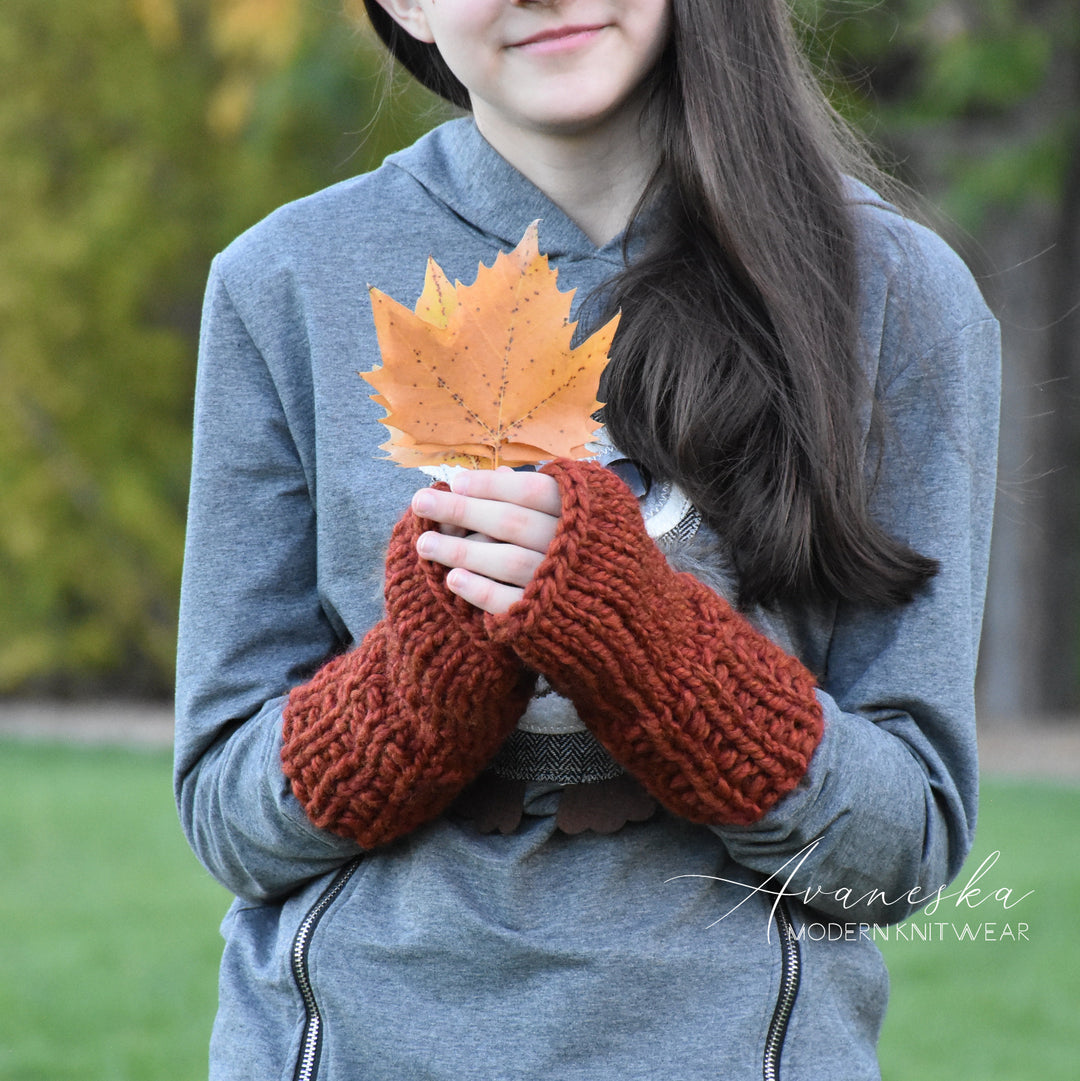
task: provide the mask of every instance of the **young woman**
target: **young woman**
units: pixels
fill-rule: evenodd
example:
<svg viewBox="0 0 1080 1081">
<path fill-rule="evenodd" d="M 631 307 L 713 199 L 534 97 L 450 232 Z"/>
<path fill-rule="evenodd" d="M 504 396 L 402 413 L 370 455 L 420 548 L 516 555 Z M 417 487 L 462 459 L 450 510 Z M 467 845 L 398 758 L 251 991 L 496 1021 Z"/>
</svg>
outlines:
<svg viewBox="0 0 1080 1081">
<path fill-rule="evenodd" d="M 472 114 L 442 126 L 374 171 L 277 211 L 217 257 L 208 287 L 198 380 L 191 510 L 181 618 L 176 775 L 181 818 L 196 853 L 237 898 L 227 917 L 211 1077 L 357 1079 L 873 1078 L 888 982 L 870 925 L 902 920 L 956 875 L 973 837 L 977 782 L 972 696 L 994 489 L 998 331 L 970 276 L 950 249 L 875 196 L 793 49 L 784 0 L 368 0 L 374 27 L 413 74 Z M 357 373 L 379 362 L 367 284 L 412 306 L 431 255 L 452 279 L 470 281 L 535 220 L 562 289 L 573 288 L 581 332 L 622 311 L 603 390 L 603 449 L 595 461 L 556 460 L 535 472 L 463 472 L 447 487 L 380 459 L 382 411 Z"/>
</svg>

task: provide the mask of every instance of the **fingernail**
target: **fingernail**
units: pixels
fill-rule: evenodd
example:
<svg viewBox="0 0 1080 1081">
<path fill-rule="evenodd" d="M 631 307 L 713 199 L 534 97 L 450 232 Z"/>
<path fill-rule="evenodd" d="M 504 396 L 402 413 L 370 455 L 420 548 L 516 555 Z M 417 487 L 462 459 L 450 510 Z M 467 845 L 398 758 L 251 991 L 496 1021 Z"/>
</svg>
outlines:
<svg viewBox="0 0 1080 1081">
<path fill-rule="evenodd" d="M 416 545 L 417 551 L 420 556 L 426 558 L 430 556 L 435 548 L 435 538 L 429 533 L 423 533 L 417 540 Z"/>
<path fill-rule="evenodd" d="M 429 491 L 424 488 L 414 494 L 412 501 L 412 508 L 417 515 L 428 515 L 433 509 L 433 501 Z"/>
</svg>

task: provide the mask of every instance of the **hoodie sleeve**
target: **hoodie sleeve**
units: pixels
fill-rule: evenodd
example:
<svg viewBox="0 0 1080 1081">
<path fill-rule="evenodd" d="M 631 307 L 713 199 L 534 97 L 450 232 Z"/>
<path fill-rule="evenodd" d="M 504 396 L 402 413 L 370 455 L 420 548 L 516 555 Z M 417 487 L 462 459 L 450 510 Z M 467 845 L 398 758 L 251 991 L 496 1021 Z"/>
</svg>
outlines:
<svg viewBox="0 0 1080 1081">
<path fill-rule="evenodd" d="M 978 782 L 974 690 L 987 572 L 995 484 L 1000 365 L 998 326 L 988 314 L 933 344 L 880 387 L 888 440 L 876 487 L 875 513 L 889 530 L 941 564 L 939 573 L 910 605 L 887 611 L 869 611 L 842 604 L 836 611 L 819 695 L 824 715 L 824 736 L 800 785 L 780 804 L 753 825 L 719 827 L 718 831 L 735 860 L 772 878 L 771 888 L 783 888 L 837 919 L 890 923 L 904 919 L 956 876 L 971 848 L 976 821 Z"/>
<path fill-rule="evenodd" d="M 478 769 L 524 706 L 520 661 L 470 629 L 434 567 L 416 559 L 409 538 L 419 523 L 407 514 L 395 532 L 387 578 L 387 615 L 350 651 L 328 616 L 318 592 L 314 483 L 293 434 L 305 421 L 296 411 L 304 393 L 292 388 L 289 410 L 216 265 L 206 295 L 197 384 L 192 481 L 181 601 L 176 703 L 175 791 L 182 824 L 196 855 L 220 882 L 245 900 L 262 901 L 286 895 L 306 880 L 334 869 L 365 847 L 383 842 L 433 816 Z M 284 344 L 301 356 L 304 342 Z M 468 725 L 491 722 L 482 732 Z"/>
<path fill-rule="evenodd" d="M 985 590 L 995 477 L 1000 364 L 999 330 L 963 269 L 945 279 L 959 284 L 952 311 L 929 287 L 918 305 L 906 298 L 887 335 L 902 326 L 906 347 L 884 342 L 877 391 L 886 443 L 875 477 L 873 512 L 889 532 L 941 563 L 939 573 L 912 604 L 884 611 L 840 604 L 833 616 L 822 670 L 811 672 L 750 623 L 704 586 L 667 568 L 611 483 L 578 466 L 554 468 L 571 511 L 523 600 L 504 617 L 488 617 L 489 630 L 572 699 L 596 737 L 669 811 L 711 826 L 735 861 L 765 877 L 767 889 L 783 891 L 838 919 L 887 923 L 903 919 L 954 878 L 971 848 L 976 817 L 978 780 L 974 708 L 974 680 Z M 910 348 L 912 330 L 922 337 L 919 348 Z"/>
</svg>

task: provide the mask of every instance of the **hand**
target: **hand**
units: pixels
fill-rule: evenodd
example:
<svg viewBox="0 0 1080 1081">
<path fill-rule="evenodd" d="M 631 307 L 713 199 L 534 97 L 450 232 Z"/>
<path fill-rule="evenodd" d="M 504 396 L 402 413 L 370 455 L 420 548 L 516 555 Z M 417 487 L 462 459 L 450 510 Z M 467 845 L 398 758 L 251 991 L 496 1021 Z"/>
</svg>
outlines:
<svg viewBox="0 0 1080 1081">
<path fill-rule="evenodd" d="M 449 493 L 432 488 L 419 490 L 412 499 L 412 510 L 419 516 L 439 523 L 440 530 L 424 532 L 417 540 L 418 555 L 451 568 L 445 583 L 451 591 L 487 613 L 502 614 L 521 598 L 554 537 L 561 509 L 558 486 L 552 477 L 537 472 L 516 472 L 505 468 L 494 471 L 467 471 L 454 476 Z"/>
</svg>

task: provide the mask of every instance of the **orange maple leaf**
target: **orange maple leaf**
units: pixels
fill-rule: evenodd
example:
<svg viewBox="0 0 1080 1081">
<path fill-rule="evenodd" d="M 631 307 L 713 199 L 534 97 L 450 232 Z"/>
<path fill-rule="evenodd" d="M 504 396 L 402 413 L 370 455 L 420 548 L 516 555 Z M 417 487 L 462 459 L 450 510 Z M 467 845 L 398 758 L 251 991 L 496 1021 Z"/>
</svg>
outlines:
<svg viewBox="0 0 1080 1081">
<path fill-rule="evenodd" d="M 407 466 L 453 464 L 484 468 L 541 462 L 556 457 L 588 457 L 586 446 L 599 427 L 592 417 L 601 404 L 595 398 L 619 315 L 574 348 L 570 343 L 577 324 L 568 318 L 574 291 L 560 292 L 546 255 L 539 253 L 537 223 L 533 222 L 514 251 L 498 254 L 492 267 L 480 265 L 473 285 L 452 284 L 432 258 L 428 262 L 423 291 L 413 312 L 377 289 L 369 289 L 383 365 L 361 375 L 379 392 L 371 397 L 388 411 L 382 422 L 392 434 L 384 448 L 390 459 Z"/>
</svg>

